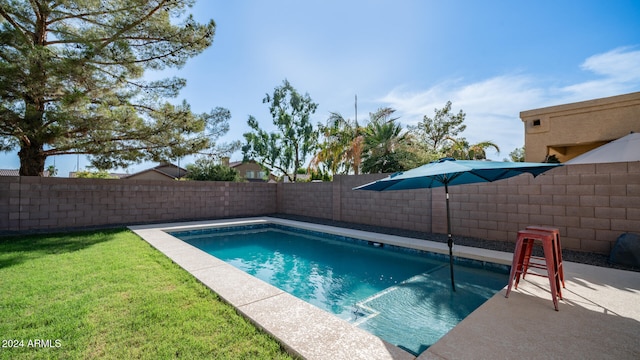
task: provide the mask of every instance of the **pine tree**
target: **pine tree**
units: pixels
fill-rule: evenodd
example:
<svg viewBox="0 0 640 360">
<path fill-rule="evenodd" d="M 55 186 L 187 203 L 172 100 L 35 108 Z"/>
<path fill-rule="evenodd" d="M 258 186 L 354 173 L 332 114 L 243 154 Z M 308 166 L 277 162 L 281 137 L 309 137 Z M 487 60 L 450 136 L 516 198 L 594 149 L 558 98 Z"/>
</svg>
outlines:
<svg viewBox="0 0 640 360">
<path fill-rule="evenodd" d="M 146 160 L 158 161 L 200 151 L 212 145 L 206 131 L 209 124 L 215 126 L 216 112 L 195 115 L 185 101 L 178 105 L 169 103 L 164 99 L 176 97 L 185 83 L 184 79 L 172 78 L 155 81 L 144 81 L 144 70 L 160 70 L 170 67 L 181 67 L 190 58 L 199 54 L 212 43 L 215 27 L 213 19 L 205 24 L 198 23 L 186 12 L 193 4 L 193 0 L 29 0 L 0 0 L 0 150 L 8 151 L 19 148 L 20 175 L 42 175 L 46 158 L 53 155 L 72 154 L 89 154 L 94 168 L 105 169 Z"/>
</svg>

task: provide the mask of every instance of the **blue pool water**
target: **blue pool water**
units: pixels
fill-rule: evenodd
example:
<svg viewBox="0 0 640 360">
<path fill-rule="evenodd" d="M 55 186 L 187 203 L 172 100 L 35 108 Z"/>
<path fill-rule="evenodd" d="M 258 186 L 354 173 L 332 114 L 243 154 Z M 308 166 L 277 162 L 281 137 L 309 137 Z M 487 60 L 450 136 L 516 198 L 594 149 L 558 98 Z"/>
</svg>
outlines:
<svg viewBox="0 0 640 360">
<path fill-rule="evenodd" d="M 416 354 L 423 352 L 506 284 L 508 277 L 508 269 L 499 265 L 459 260 L 455 267 L 456 293 L 451 290 L 448 258 L 440 255 L 387 246 L 376 247 L 365 241 L 306 231 L 274 225 L 247 228 L 215 229 L 181 232 L 173 235 L 234 266 L 297 297 L 352 323 L 389 342 Z"/>
</svg>

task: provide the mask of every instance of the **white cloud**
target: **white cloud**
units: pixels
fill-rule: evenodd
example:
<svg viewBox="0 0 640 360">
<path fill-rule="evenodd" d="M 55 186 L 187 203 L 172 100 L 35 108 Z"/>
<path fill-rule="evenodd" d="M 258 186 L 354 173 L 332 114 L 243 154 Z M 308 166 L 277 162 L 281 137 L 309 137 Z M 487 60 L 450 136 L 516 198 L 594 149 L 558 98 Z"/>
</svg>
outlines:
<svg viewBox="0 0 640 360">
<path fill-rule="evenodd" d="M 529 77 L 521 75 L 503 75 L 474 83 L 464 84 L 462 80 L 457 80 L 439 84 L 431 88 L 419 92 L 403 91 L 399 89 L 395 89 L 383 97 L 379 101 L 389 105 L 403 115 L 403 121 L 408 124 L 414 124 L 421 120 L 424 115 L 432 116 L 436 108 L 441 109 L 447 101 L 451 101 L 456 112 L 461 108 L 467 115 L 468 120 L 471 114 L 480 115 L 488 115 L 500 117 L 517 117 L 520 111 L 525 110 L 532 104 L 540 104 L 543 100 L 544 91 L 536 87 Z"/>
<path fill-rule="evenodd" d="M 404 124 L 412 125 L 422 120 L 424 115 L 433 116 L 436 108 L 440 110 L 450 99 L 454 113 L 463 110 L 466 114 L 465 123 L 468 127 L 463 134 L 470 142 L 492 141 L 502 148 L 500 154 L 489 154 L 495 161 L 508 157 L 508 153 L 524 144 L 523 126 L 519 117 L 519 112 L 536 107 L 543 102 L 544 91 L 534 85 L 534 81 L 526 75 L 504 75 L 478 82 L 466 84 L 460 79 L 439 84 L 431 88 L 418 92 L 401 91 L 397 89 L 384 96 L 380 101 L 397 110 Z"/>
<path fill-rule="evenodd" d="M 628 47 L 621 47 L 605 53 L 594 55 L 588 58 L 581 64 L 580 68 L 599 76 L 599 79 L 587 81 L 571 85 L 560 89 L 564 94 L 565 99 L 571 101 L 575 101 L 610 96 L 626 93 L 637 89 L 640 82 L 640 50 L 632 50 Z"/>
<path fill-rule="evenodd" d="M 463 79 L 450 80 L 422 90 L 406 90 L 401 87 L 395 89 L 377 100 L 397 110 L 403 124 L 412 125 L 422 120 L 423 115 L 433 116 L 436 108 L 441 109 L 449 99 L 452 103 L 452 110 L 457 112 L 461 109 L 465 112 L 467 129 L 462 135 L 472 143 L 489 140 L 497 144 L 502 150 L 500 154 L 489 154 L 493 159 L 497 160 L 508 157 L 508 153 L 524 144 L 523 126 L 519 117 L 519 112 L 537 108 L 622 94 L 638 90 L 640 86 L 640 51 L 634 51 L 627 48 L 619 48 L 608 52 L 592 56 L 585 60 L 580 67 L 584 70 L 599 75 L 600 79 L 583 82 L 560 88 L 555 88 L 536 76 L 524 74 L 512 74 L 502 75 L 471 83 L 465 83 Z"/>
<path fill-rule="evenodd" d="M 420 121 L 423 115 L 433 113 L 434 108 L 442 108 L 448 99 L 448 95 L 452 86 L 449 84 L 440 84 L 423 91 L 408 91 L 401 88 L 396 88 L 377 101 L 387 105 L 392 108 L 397 110 L 397 113 L 401 115 L 402 121 L 406 124 L 414 124 Z"/>
<path fill-rule="evenodd" d="M 581 65 L 582 69 L 623 82 L 637 81 L 640 80 L 640 50 L 630 51 L 630 47 L 622 47 L 602 54 L 598 54 L 590 57 Z"/>
</svg>

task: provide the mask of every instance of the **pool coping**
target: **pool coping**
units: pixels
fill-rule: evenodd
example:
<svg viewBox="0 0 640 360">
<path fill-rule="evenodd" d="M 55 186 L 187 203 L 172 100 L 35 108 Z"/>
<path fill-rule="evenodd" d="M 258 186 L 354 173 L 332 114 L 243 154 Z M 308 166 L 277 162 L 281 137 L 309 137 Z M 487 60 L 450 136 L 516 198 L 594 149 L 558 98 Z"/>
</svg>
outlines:
<svg viewBox="0 0 640 360">
<path fill-rule="evenodd" d="M 306 359 L 416 359 L 414 355 L 248 274 L 168 234 L 167 232 L 209 228 L 271 223 L 411 248 L 438 253 L 448 254 L 447 244 L 430 241 L 271 217 L 245 218 L 133 226 L 129 228 L 203 283 L 256 325 L 276 338 L 290 353 Z M 588 311 L 603 312 L 620 316 L 630 315 L 630 322 L 617 322 L 625 325 L 621 331 L 618 324 L 610 330 L 618 337 L 609 339 L 618 343 L 639 331 L 634 325 L 640 324 L 640 311 L 636 304 L 640 294 L 640 274 L 631 272 L 566 262 L 565 267 L 569 283 L 577 277 L 573 274 L 577 271 L 580 282 L 566 285 L 572 290 L 586 284 L 587 292 L 564 292 L 565 298 L 561 303 L 561 312 L 554 312 L 545 286 L 537 277 L 525 280 L 534 286 L 521 285 L 508 299 L 504 298 L 504 289 L 484 304 L 421 355 L 417 359 L 446 359 L 492 356 L 507 357 L 522 355 L 521 350 L 531 348 L 538 357 L 546 349 L 523 332 L 521 321 L 533 321 L 544 331 L 547 325 L 539 319 L 549 317 L 550 322 L 556 324 L 556 318 L 575 313 L 570 309 L 586 307 Z M 453 252 L 455 256 L 507 265 L 511 264 L 512 254 L 503 252 L 456 245 Z M 640 353 L 638 342 L 634 340 L 626 343 L 615 353 L 619 356 Z M 601 305 L 610 301 L 606 294 L 621 287 L 627 292 L 616 292 L 616 305 Z M 561 343 L 555 348 L 550 346 L 551 355 L 559 357 L 567 346 Z M 589 356 L 595 355 L 588 345 L 583 345 L 578 350 Z M 499 346 L 491 346 L 495 341 L 489 340 L 502 333 Z M 605 285 L 614 278 L 618 280 L 613 288 Z M 598 297 L 593 294 L 593 289 L 599 290 Z M 590 282 L 589 277 L 598 279 Z"/>
</svg>

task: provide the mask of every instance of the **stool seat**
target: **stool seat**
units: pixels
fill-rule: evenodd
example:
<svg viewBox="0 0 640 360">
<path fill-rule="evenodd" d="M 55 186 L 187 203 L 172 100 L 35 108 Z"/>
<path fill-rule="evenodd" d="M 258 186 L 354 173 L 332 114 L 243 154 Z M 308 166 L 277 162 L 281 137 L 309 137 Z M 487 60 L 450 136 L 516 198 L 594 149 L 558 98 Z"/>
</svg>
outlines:
<svg viewBox="0 0 640 360">
<path fill-rule="evenodd" d="M 558 298 L 562 299 L 560 282 L 564 283 L 560 275 L 562 267 L 558 254 L 559 248 L 559 244 L 555 233 L 550 231 L 531 229 L 519 230 L 511 268 L 508 287 L 505 297 L 508 298 L 515 281 L 515 288 L 517 289 L 521 274 L 524 277 L 529 268 L 543 269 L 547 271 L 546 275 L 529 272 L 529 274 L 548 277 L 550 286 L 551 294 L 555 310 L 558 311 Z M 539 258 L 545 262 L 531 262 L 531 249 L 536 242 L 540 242 L 543 249 L 544 257 Z"/>
</svg>

